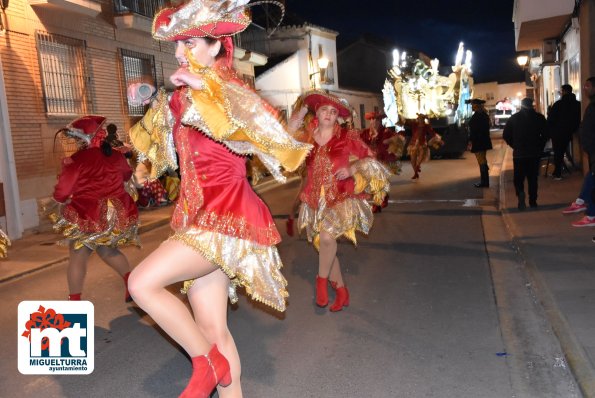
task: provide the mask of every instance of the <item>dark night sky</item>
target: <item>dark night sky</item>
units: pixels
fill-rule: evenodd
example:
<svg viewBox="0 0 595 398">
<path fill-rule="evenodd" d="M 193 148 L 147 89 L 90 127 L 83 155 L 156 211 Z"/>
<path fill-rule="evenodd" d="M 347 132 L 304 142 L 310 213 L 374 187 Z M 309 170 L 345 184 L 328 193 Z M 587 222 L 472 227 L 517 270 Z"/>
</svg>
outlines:
<svg viewBox="0 0 595 398">
<path fill-rule="evenodd" d="M 516 58 L 512 17 L 514 0 L 286 0 L 286 12 L 297 14 L 310 23 L 339 32 L 338 41 L 338 48 L 364 34 L 368 34 L 394 42 L 397 47 L 415 49 L 423 52 L 432 58 L 438 58 L 443 66 L 453 64 L 459 42 L 465 42 L 465 48 L 473 52 L 473 69 L 476 82 L 495 81 L 510 82 L 523 80 L 523 73 L 516 63 Z"/>
</svg>

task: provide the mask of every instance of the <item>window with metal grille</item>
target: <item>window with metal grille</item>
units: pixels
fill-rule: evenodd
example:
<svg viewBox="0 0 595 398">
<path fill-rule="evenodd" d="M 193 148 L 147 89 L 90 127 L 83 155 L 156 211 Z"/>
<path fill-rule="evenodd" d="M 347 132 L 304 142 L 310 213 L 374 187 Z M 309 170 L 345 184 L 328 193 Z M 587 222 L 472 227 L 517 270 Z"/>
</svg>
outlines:
<svg viewBox="0 0 595 398">
<path fill-rule="evenodd" d="M 150 84 L 154 87 L 157 87 L 157 83 L 154 56 L 124 49 L 120 49 L 121 60 L 125 87 L 127 87 L 131 84 L 141 82 Z M 140 105 L 136 106 L 128 103 L 128 107 L 129 115 L 134 116 L 140 116 L 144 115 L 149 105 Z"/>
<path fill-rule="evenodd" d="M 47 114 L 62 115 L 75 115 L 94 112 L 92 99 L 93 97 L 91 81 L 86 61 L 86 41 L 44 32 L 36 31 L 36 41 L 39 58 L 45 106 Z"/>
</svg>

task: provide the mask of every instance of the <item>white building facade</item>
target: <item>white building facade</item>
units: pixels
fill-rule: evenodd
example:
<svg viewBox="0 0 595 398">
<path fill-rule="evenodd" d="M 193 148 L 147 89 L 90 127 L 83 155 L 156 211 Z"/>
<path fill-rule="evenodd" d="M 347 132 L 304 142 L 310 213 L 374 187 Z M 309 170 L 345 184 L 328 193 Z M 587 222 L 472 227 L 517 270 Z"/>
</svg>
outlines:
<svg viewBox="0 0 595 398">
<path fill-rule="evenodd" d="M 335 95 L 346 100 L 355 111 L 354 123 L 356 127 L 362 126 L 363 116 L 365 112 L 382 109 L 382 100 L 381 93 L 375 93 L 341 89 L 338 84 L 336 40 L 338 33 L 327 29 L 311 25 L 304 25 L 297 27 L 283 27 L 277 31 L 269 38 L 271 56 L 287 54 L 287 58 L 257 77 L 255 86 L 259 94 L 285 115 L 290 116 L 292 105 L 300 95 L 309 90 L 315 88 L 327 90 Z M 328 61 L 325 67 L 321 67 L 321 59 Z"/>
</svg>

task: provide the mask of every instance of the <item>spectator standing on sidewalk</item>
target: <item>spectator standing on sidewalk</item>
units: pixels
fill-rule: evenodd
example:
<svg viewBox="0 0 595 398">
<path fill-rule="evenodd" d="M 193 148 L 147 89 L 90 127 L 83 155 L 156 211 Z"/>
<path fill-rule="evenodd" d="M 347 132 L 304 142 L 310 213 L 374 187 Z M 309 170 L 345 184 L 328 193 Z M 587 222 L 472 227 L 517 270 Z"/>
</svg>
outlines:
<svg viewBox="0 0 595 398">
<path fill-rule="evenodd" d="M 564 159 L 564 155 L 572 139 L 572 135 L 576 132 L 580 125 L 581 109 L 580 102 L 576 100 L 576 96 L 572 92 L 572 86 L 565 84 L 561 87 L 562 97 L 552 105 L 547 118 L 549 133 L 551 137 L 554 154 L 554 162 L 555 168 L 552 175 L 555 180 L 562 180 L 562 171 Z"/>
<path fill-rule="evenodd" d="M 484 107 L 485 101 L 480 99 L 472 99 L 470 102 L 474 113 L 469 122 L 470 136 L 469 135 L 470 145 L 469 150 L 475 154 L 480 170 L 480 182 L 473 185 L 478 188 L 489 187 L 489 169 L 486 154 L 488 150 L 492 149 L 492 143 L 490 137 L 490 122 L 489 117 Z"/>
<path fill-rule="evenodd" d="M 589 170 L 585 176 L 582 189 L 578 199 L 568 208 L 562 212 L 570 211 L 572 208 L 577 209 L 575 212 L 581 211 L 581 207 L 585 208 L 587 214 L 581 219 L 571 224 L 576 227 L 595 226 L 595 206 L 593 196 L 593 190 L 595 187 L 595 178 L 593 174 L 595 171 L 595 76 L 587 79 L 583 87 L 585 96 L 591 100 L 585 111 L 579 132 L 579 136 L 582 148 L 587 154 L 589 165 Z"/>
<path fill-rule="evenodd" d="M 503 133 L 503 138 L 507 144 L 513 148 L 514 182 L 515 189 L 518 200 L 518 209 L 522 210 L 526 209 L 524 186 L 525 179 L 527 179 L 529 198 L 529 204 L 533 209 L 538 206 L 537 202 L 538 182 L 539 163 L 547 138 L 547 123 L 545 117 L 533 109 L 533 98 L 524 98 L 521 102 L 521 110 L 510 117 L 505 126 Z"/>
<path fill-rule="evenodd" d="M 566 215 L 576 213 L 585 212 L 585 216 L 579 220 L 571 223 L 572 226 L 577 227 L 584 227 L 595 226 L 595 203 L 592 198 L 592 193 L 595 186 L 595 178 L 591 172 L 587 172 L 584 178 L 580 193 L 577 199 L 561 212 Z"/>
</svg>

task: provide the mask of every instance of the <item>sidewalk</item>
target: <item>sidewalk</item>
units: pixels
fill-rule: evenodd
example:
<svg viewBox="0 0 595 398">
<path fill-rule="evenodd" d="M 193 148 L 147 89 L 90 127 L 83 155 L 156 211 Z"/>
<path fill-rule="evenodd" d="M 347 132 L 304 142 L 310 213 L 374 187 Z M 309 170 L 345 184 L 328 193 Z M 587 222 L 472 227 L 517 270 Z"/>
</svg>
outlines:
<svg viewBox="0 0 595 398">
<path fill-rule="evenodd" d="M 571 203 L 579 194 L 583 179 L 582 171 L 574 171 L 559 182 L 550 177 L 544 177 L 544 168 L 540 170 L 537 209 L 528 208 L 522 212 L 517 210 L 517 201 L 512 180 L 513 176 L 512 151 L 508 149 L 505 155 L 500 176 L 500 208 L 504 222 L 512 236 L 512 240 L 524 262 L 531 288 L 540 302 L 566 356 L 567 361 L 585 397 L 595 397 L 595 244 L 591 240 L 595 233 L 595 228 L 586 227 L 580 228 L 572 227 L 570 223 L 581 218 L 585 214 L 564 215 L 560 212 Z"/>
<path fill-rule="evenodd" d="M 68 260 L 68 248 L 56 244 L 61 236 L 50 231 L 29 234 L 18 240 L 14 240 L 8 250 L 8 258 L 0 260 L 0 283 L 5 282 Z M 139 211 L 140 224 L 139 231 L 141 235 L 151 230 L 169 224 L 174 205 L 169 206 Z M 256 193 L 262 193 L 279 186 L 272 177 L 265 177 L 255 188 Z M 289 182 L 298 177 L 288 177 Z"/>
<path fill-rule="evenodd" d="M 60 235 L 54 233 L 50 231 L 27 235 L 20 239 L 14 240 L 8 250 L 8 258 L 0 261 L 0 283 L 8 281 L 30 273 L 68 260 L 68 251 L 67 247 L 56 244 L 60 239 Z M 168 224 L 174 206 L 168 206 L 147 210 L 140 210 L 139 213 L 140 222 L 139 233 L 142 234 L 155 228 Z"/>
</svg>

